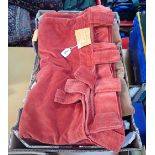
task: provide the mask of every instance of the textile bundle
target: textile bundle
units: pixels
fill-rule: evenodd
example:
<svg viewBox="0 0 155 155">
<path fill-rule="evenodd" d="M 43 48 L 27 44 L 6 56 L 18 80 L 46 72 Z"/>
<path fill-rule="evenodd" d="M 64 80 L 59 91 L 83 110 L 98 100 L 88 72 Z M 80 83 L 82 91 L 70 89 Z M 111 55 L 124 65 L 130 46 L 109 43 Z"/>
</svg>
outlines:
<svg viewBox="0 0 155 155">
<path fill-rule="evenodd" d="M 117 75 L 121 75 L 118 69 L 122 67 L 120 61 L 120 53 L 116 45 L 113 41 L 112 33 L 113 27 L 114 15 L 110 9 L 99 5 L 88 8 L 82 12 L 68 14 L 70 13 L 55 12 L 45 13 L 40 21 L 38 31 L 38 44 L 40 60 L 40 70 L 37 75 L 36 83 L 28 93 L 20 120 L 19 127 L 19 133 L 21 138 L 33 141 L 37 141 L 42 143 L 58 145 L 97 145 L 107 149 L 117 152 L 119 151 L 124 141 L 124 137 L 125 137 L 120 98 L 121 87 L 126 88 L 123 80 Z M 131 109 L 130 114 L 134 110 L 129 106 Z"/>
</svg>

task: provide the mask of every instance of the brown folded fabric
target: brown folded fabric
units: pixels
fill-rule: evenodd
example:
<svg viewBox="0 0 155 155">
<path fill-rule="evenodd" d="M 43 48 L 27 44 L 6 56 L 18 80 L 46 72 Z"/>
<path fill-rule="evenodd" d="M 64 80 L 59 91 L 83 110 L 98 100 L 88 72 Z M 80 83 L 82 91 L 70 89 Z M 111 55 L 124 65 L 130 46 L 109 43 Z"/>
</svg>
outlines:
<svg viewBox="0 0 155 155">
<path fill-rule="evenodd" d="M 122 115 L 125 116 L 132 115 L 134 113 L 134 109 L 132 105 L 130 96 L 129 95 L 128 88 L 126 82 L 124 78 L 124 67 L 122 62 L 120 61 L 121 62 L 117 62 L 116 65 L 117 76 L 120 78 L 121 84 L 121 89 L 120 96 L 122 111 Z"/>
<path fill-rule="evenodd" d="M 113 28 L 112 26 L 113 34 L 113 42 L 116 43 L 118 49 L 120 49 L 122 44 L 121 35 L 120 37 L 119 31 L 119 27 L 117 22 L 116 19 L 115 19 L 113 23 Z"/>
<path fill-rule="evenodd" d="M 132 115 L 134 113 L 134 109 L 131 102 L 131 98 L 130 98 L 128 90 L 127 85 L 124 79 L 124 75 L 125 73 L 123 63 L 120 61 L 121 62 L 117 62 L 115 65 L 117 73 L 117 75 L 120 79 L 121 83 L 121 89 L 120 96 L 122 111 L 122 115 L 125 116 Z M 116 43 L 118 49 L 121 49 L 121 45 L 122 43 L 121 38 L 119 32 L 119 27 L 117 21 L 115 20 L 113 24 L 113 42 Z"/>
<path fill-rule="evenodd" d="M 127 86 L 125 80 L 122 78 L 120 78 L 121 82 L 121 91 L 120 96 L 122 111 L 122 115 L 124 116 L 128 116 L 133 114 L 134 113 L 134 109 L 131 102 L 131 98 L 130 98 Z"/>
</svg>

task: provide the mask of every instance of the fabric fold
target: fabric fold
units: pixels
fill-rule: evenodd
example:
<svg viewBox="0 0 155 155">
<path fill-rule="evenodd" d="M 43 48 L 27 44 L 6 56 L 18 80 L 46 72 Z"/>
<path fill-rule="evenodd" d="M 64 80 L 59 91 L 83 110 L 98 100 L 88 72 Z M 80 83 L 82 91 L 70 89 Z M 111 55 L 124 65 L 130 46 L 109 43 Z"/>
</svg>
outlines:
<svg viewBox="0 0 155 155">
<path fill-rule="evenodd" d="M 38 28 L 38 44 L 40 59 L 40 70 L 37 75 L 37 83 L 30 91 L 26 99 L 20 120 L 19 127 L 19 134 L 21 138 L 28 139 L 32 141 L 36 141 L 47 144 L 58 145 L 98 145 L 106 149 L 118 152 L 124 141 L 124 127 L 122 121 L 122 113 L 120 107 L 120 98 L 119 93 L 121 90 L 121 86 L 120 81 L 116 75 L 115 64 L 116 62 L 120 61 L 120 55 L 115 44 L 112 41 L 112 28 L 114 17 L 114 15 L 111 10 L 102 6 L 93 6 L 81 12 L 71 14 L 60 12 L 51 12 L 43 15 Z M 85 32 L 79 35 L 86 35 L 81 38 L 89 38 L 89 43 L 81 47 L 77 47 L 77 39 L 74 32 L 78 30 Z M 62 54 L 62 50 L 70 48 L 71 50 L 68 56 L 64 57 Z M 90 31 L 89 37 L 85 31 L 86 29 Z"/>
</svg>

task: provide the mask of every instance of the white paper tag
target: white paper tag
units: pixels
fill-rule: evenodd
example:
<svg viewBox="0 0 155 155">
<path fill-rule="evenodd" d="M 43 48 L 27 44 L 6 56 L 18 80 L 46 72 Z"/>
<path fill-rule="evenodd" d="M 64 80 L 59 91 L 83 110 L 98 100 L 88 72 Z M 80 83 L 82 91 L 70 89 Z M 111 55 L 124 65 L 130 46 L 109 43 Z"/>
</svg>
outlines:
<svg viewBox="0 0 155 155">
<path fill-rule="evenodd" d="M 69 48 L 65 48 L 61 53 L 62 56 L 66 58 L 67 57 L 70 55 L 71 51 L 71 49 Z"/>
</svg>

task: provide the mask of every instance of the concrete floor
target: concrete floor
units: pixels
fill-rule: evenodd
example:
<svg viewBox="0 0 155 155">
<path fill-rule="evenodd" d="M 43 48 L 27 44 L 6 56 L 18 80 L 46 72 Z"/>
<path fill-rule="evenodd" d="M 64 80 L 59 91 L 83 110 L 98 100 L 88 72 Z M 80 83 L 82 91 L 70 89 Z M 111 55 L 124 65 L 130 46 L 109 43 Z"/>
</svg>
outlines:
<svg viewBox="0 0 155 155">
<path fill-rule="evenodd" d="M 32 68 L 34 60 L 34 53 L 33 48 L 23 48 L 17 47 L 19 48 L 13 47 L 9 47 L 11 48 L 8 48 L 9 53 L 8 60 L 9 64 L 8 65 L 8 72 L 9 76 L 8 81 L 8 89 L 9 87 L 8 94 L 8 114 L 9 112 L 8 121 L 8 133 L 10 133 L 10 131 L 11 127 L 15 124 L 17 117 L 18 108 L 22 106 L 22 101 L 26 93 L 31 75 Z"/>
</svg>

